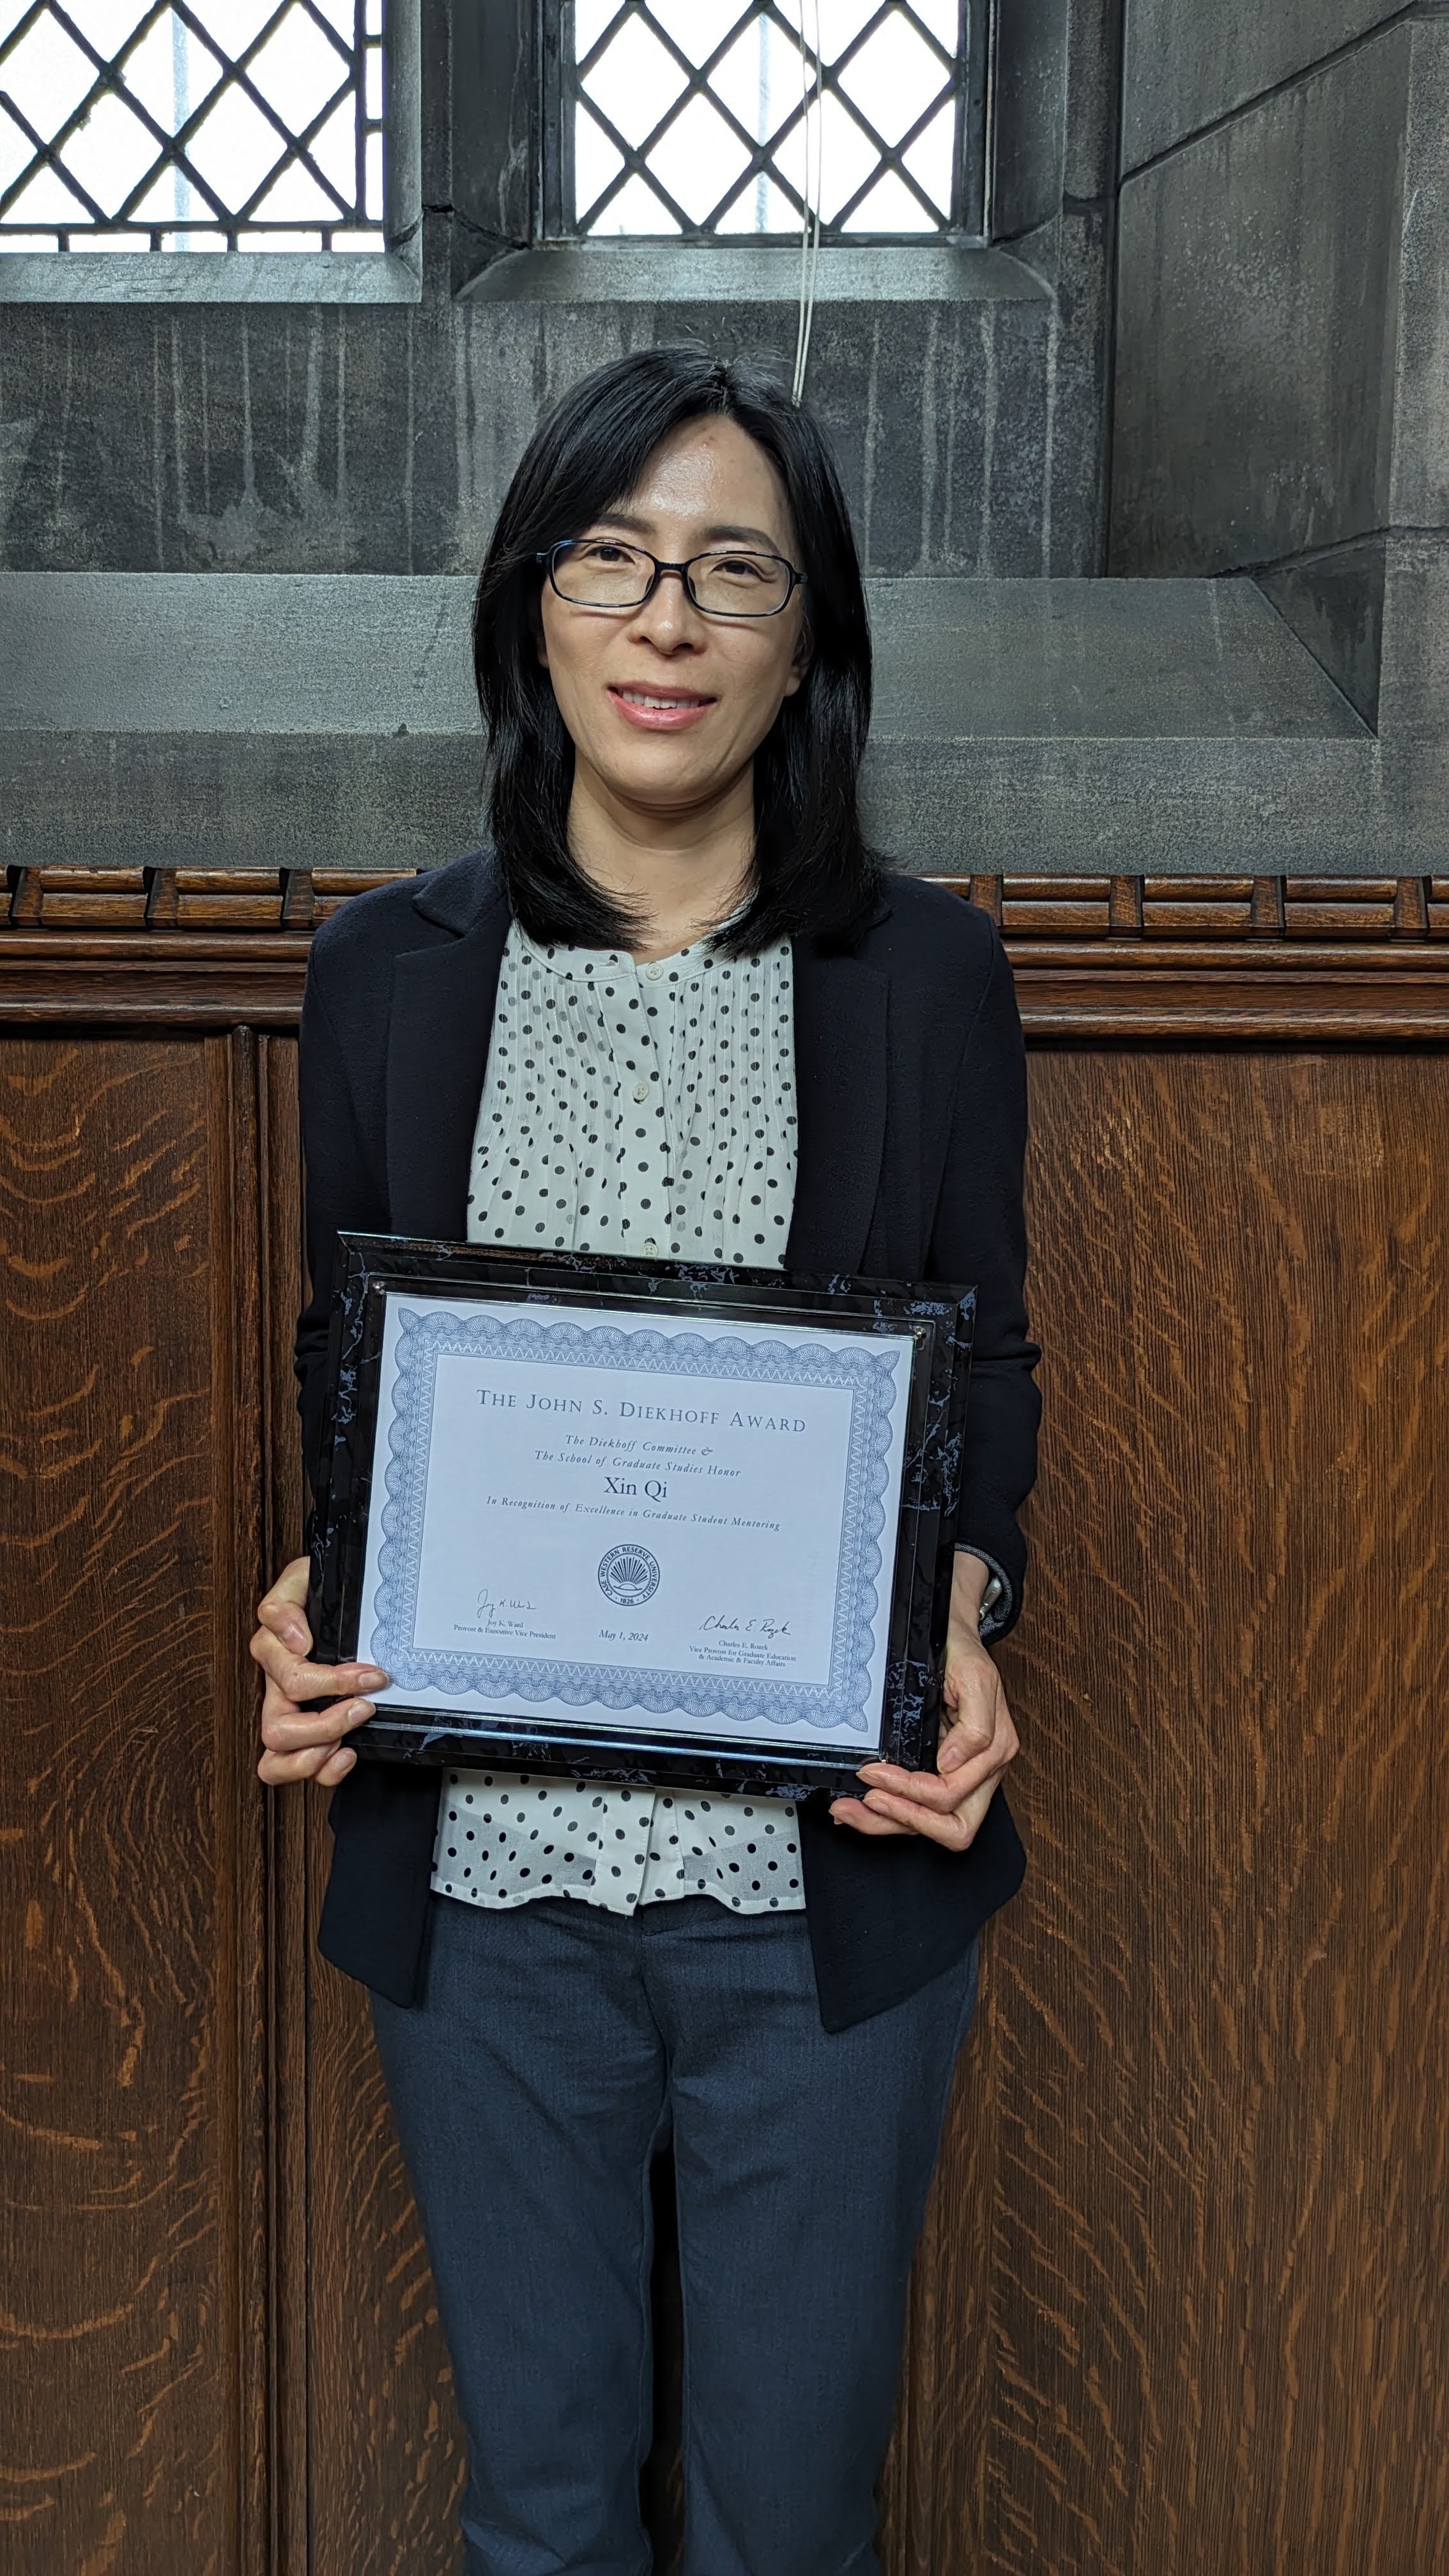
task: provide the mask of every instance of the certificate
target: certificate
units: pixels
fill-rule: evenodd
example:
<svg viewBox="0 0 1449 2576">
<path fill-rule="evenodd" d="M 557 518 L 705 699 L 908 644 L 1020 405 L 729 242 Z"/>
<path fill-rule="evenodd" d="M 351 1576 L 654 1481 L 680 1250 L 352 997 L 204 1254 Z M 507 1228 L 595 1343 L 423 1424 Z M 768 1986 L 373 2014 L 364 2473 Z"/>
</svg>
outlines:
<svg viewBox="0 0 1449 2576">
<path fill-rule="evenodd" d="M 334 1338 L 333 1468 L 319 1518 L 313 1631 L 336 1652 L 376 1663 L 391 1677 L 355 1742 L 363 1753 L 788 1791 L 846 1780 L 872 1754 L 921 1746 L 938 1674 L 941 1553 L 951 1534 L 969 1316 L 959 1292 L 894 1290 L 671 1265 L 555 1261 L 348 1237 Z"/>
</svg>

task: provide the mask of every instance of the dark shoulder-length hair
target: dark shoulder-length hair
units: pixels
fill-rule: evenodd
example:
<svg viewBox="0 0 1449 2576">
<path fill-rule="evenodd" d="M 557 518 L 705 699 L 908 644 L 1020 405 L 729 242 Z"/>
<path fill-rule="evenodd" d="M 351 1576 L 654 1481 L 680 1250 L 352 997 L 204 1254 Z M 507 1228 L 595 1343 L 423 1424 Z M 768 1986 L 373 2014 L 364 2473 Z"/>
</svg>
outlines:
<svg viewBox="0 0 1449 2576">
<path fill-rule="evenodd" d="M 880 870 L 862 841 L 856 791 L 871 702 L 871 648 L 858 556 L 837 474 L 819 426 L 776 383 L 746 364 L 680 346 L 637 351 L 576 384 L 536 431 L 509 486 L 479 583 L 473 625 L 475 675 L 490 751 L 489 821 L 515 915 L 533 938 L 591 946 L 627 946 L 634 925 L 579 869 L 567 840 L 574 751 L 537 650 L 541 551 L 576 534 L 635 490 L 660 441 L 689 421 L 718 415 L 735 421 L 771 457 L 783 484 L 798 544 L 811 656 L 802 686 L 787 699 L 755 757 L 755 889 L 746 912 L 717 938 L 727 954 L 753 954 L 777 938 L 809 932 L 849 945 L 868 919 L 877 899 Z"/>
</svg>

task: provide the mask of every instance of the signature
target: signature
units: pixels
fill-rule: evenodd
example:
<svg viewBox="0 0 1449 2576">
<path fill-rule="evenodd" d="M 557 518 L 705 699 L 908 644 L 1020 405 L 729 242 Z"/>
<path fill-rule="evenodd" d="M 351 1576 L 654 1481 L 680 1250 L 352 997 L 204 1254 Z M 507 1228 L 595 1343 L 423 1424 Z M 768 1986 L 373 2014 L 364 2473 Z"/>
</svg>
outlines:
<svg viewBox="0 0 1449 2576">
<path fill-rule="evenodd" d="M 707 1614 L 700 1624 L 702 1632 L 774 1640 L 788 1636 L 790 1632 L 790 1622 L 766 1616 L 742 1618 L 734 1614 L 721 1612 Z"/>
</svg>

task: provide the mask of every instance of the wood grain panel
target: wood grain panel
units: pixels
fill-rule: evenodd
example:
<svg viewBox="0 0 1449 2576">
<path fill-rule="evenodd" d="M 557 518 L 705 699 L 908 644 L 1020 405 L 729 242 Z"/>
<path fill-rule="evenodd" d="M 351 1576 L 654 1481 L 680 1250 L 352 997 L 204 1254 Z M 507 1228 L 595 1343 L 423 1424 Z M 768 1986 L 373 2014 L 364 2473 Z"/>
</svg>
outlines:
<svg viewBox="0 0 1449 2576">
<path fill-rule="evenodd" d="M 1004 1656 L 1027 1744 L 1018 1793 L 1036 1862 L 1028 1894 L 1000 1923 L 983 2076 L 998 2142 L 991 2225 L 992 2379 L 984 2509 L 971 2437 L 925 2457 L 907 2412 L 911 2467 L 932 2484 L 929 2538 L 913 2552 L 892 2535 L 896 2568 L 1103 2576 L 1434 2576 L 1449 2562 L 1444 1959 L 1447 1803 L 1438 1737 L 1445 1678 L 1442 1557 L 1448 1521 L 1445 1067 L 1434 1057 L 1057 1054 L 1033 1060 L 1034 1316 L 1045 1347 L 1047 1427 L 1029 1624 Z M 980 2241 L 975 2090 L 968 2088 L 937 2194 L 916 2318 L 967 2425 L 977 2421 L 970 2279 Z M 968 2250 L 965 2285 L 944 2296 L 954 2233 Z"/>
<path fill-rule="evenodd" d="M 259 1951 L 254 1853 L 237 1795 L 242 1722 L 234 1622 L 237 1538 L 229 1491 L 239 1458 L 232 1298 L 238 1207 L 232 1183 L 240 1104 L 233 1045 L 111 1044 L 60 1038 L 8 1039 L 0 1066 L 0 1278 L 5 1344 L 0 1451 L 0 1689 L 4 1689 L 0 1848 L 8 1974 L 0 2120 L 5 2138 L 0 2508 L 6 2569 L 42 2571 L 260 2567 L 258 2493 L 264 2341 L 255 2300 L 255 2077 L 245 1961 Z"/>
<path fill-rule="evenodd" d="M 886 2576 L 976 2576 L 982 2562 L 986 2481 L 992 2456 L 994 2199 L 1000 2160 L 1001 2086 L 994 2080 L 1000 2052 L 996 1927 L 983 1934 L 977 2011 L 957 2068 L 938 2177 L 932 2191 L 913 2269 L 896 2425 L 881 2485 L 881 2554 Z"/>
<path fill-rule="evenodd" d="M 274 2564 L 289 2575 L 422 2576 L 458 2565 L 455 2518 L 463 2457 L 430 2275 L 374 2052 L 365 1995 L 318 1957 L 312 1942 L 328 1865 L 325 1796 L 279 1793 L 265 1797 L 273 1878 L 272 2079 L 270 2126 L 275 2211 L 272 2238 L 276 2319 Z M 268 1251 L 262 1266 L 266 1533 L 262 1560 L 275 1570 L 301 1549 L 304 1494 L 291 1347 L 304 1278 L 295 1040 L 277 1035 L 261 1040 L 259 1162 Z"/>
<path fill-rule="evenodd" d="M 325 1795 L 273 1794 L 270 1801 L 293 1862 L 285 1880 L 289 1925 L 299 1930 L 297 1892 L 304 1883 L 306 1934 L 300 1953 L 306 2017 L 306 2144 L 292 2164 L 306 2195 L 308 2546 L 282 2562 L 290 2575 L 451 2576 L 462 2558 L 455 2518 L 466 2472 L 447 2356 L 423 2240 L 374 2047 L 365 1993 L 319 1958 L 313 1940 L 329 1863 Z M 272 1562 L 293 1551 L 300 1520 L 301 1468 L 290 1350 L 302 1278 L 301 1213 L 295 1139 L 296 1044 L 274 1038 L 274 1221 L 279 1279 L 272 1336 L 276 1393 L 273 1457 L 284 1461 L 285 1535 L 280 1525 Z"/>
<path fill-rule="evenodd" d="M 263 1792 L 253 1780 L 250 1794 L 261 1802 L 267 1878 L 267 2098 L 263 2118 L 269 2210 L 268 2258 L 271 2376 L 269 2399 L 271 2568 L 297 2576 L 309 2568 L 309 2380 L 311 2251 L 309 2225 L 309 1996 L 313 1973 L 311 1853 L 307 1798 Z M 262 1459 L 260 1567 L 264 1583 L 303 1550 L 304 1489 L 292 1354 L 295 1319 L 303 1302 L 304 1257 L 296 1041 L 263 1036 L 258 1053 L 258 1207 L 264 1242 L 258 1269 Z M 247 1752 L 255 1760 L 256 1676 L 248 1700 Z M 247 1604 L 238 1603 L 238 1628 L 245 1628 Z"/>
<path fill-rule="evenodd" d="M 989 1933 L 982 1999 L 919 2258 L 883 2533 L 888 2576 L 1430 2576 L 1449 2566 L 1444 1983 L 1446 1793 L 1435 1765 L 1446 1509 L 1445 1032 L 1449 1025 L 1449 881 L 974 881 L 1005 930 L 1032 1035 L 1034 1296 L 1048 1404 L 1029 1617 L 1005 1657 L 1027 1744 L 1016 1792 L 1036 1863 L 1027 1894 Z M 358 1993 L 310 1949 L 327 1854 L 321 1801 L 258 1792 L 247 1625 L 262 1573 L 297 1550 L 302 1503 L 289 1344 L 302 1281 L 294 1028 L 310 927 L 348 893 L 343 882 L 17 872 L 0 941 L 1 1578 L 0 1900 L 10 1941 L 1 2039 L 0 2564 L 20 2576 L 440 2576 L 456 2567 L 461 2450 L 426 2264 Z M 653 2482 L 672 2565 L 678 2500 L 663 2460 Z"/>
<path fill-rule="evenodd" d="M 455 2516 L 466 2473 L 431 2275 L 372 2040 L 365 1994 L 314 1955 L 310 2012 L 310 2380 L 311 2552 L 306 2564 L 315 2576 L 451 2576 L 461 2561 Z M 311 1800 L 311 1885 L 320 1892 L 326 1869 L 322 1800 Z"/>
</svg>

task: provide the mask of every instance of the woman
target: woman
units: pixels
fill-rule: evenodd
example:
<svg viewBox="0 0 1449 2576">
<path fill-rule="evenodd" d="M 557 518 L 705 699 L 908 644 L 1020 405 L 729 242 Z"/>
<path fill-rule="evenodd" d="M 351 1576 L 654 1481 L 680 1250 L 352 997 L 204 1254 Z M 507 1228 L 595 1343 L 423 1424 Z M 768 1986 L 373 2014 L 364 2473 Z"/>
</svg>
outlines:
<svg viewBox="0 0 1449 2576">
<path fill-rule="evenodd" d="M 1016 1618 L 1025 1557 L 1014 1514 L 1032 1479 L 1037 1408 L 1022 1300 L 1023 1059 L 1009 972 L 985 914 L 876 864 L 862 845 L 855 790 L 870 708 L 867 615 L 844 503 L 821 433 L 768 382 L 685 349 L 638 353 L 580 384 L 537 433 L 509 489 L 477 596 L 475 662 L 493 759 L 492 851 L 354 899 L 317 935 L 304 1015 L 302 1077 L 313 1297 L 297 1341 L 308 1474 L 318 1478 L 327 1297 L 338 1227 L 977 1284 L 979 1322 L 937 1769 L 863 1768 L 860 1795 L 796 1814 L 785 1805 L 360 1764 L 345 1742 L 385 1675 L 310 1665 L 302 1560 L 263 1602 L 253 1650 L 266 1675 L 261 1778 L 334 1786 L 335 1855 L 321 1934 L 325 1954 L 372 1989 L 377 2038 L 427 2235 L 472 2458 L 463 2521 L 472 2576 L 635 2576 L 648 2564 L 638 2488 L 649 2425 L 649 2163 L 673 2141 L 686 2335 L 684 2466 L 690 2576 L 861 2576 L 873 2568 L 873 2490 L 889 2427 L 908 2269 L 973 1986 L 976 1931 L 1019 1884 L 1023 1857 L 998 1785 L 1017 1741 L 984 1639 Z"/>
</svg>

